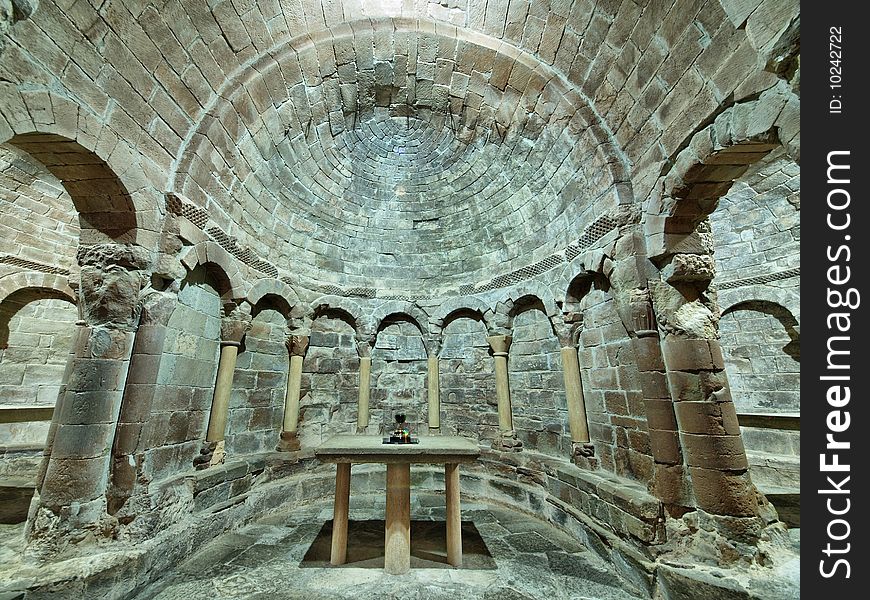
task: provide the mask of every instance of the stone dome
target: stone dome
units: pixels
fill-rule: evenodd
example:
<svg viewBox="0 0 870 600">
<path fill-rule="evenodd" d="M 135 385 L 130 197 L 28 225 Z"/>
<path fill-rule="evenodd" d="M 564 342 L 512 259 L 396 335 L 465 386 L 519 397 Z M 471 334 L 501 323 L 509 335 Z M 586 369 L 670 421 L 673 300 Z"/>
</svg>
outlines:
<svg viewBox="0 0 870 600">
<path fill-rule="evenodd" d="M 548 66 L 516 50 L 510 55 L 501 54 L 499 41 L 479 35 L 473 40 L 458 30 L 447 36 L 419 30 L 419 24 L 382 20 L 316 40 L 298 40 L 267 55 L 244 73 L 245 86 L 228 86 L 201 124 L 178 167 L 179 191 L 199 204 L 226 216 L 228 232 L 283 271 L 321 283 L 368 288 L 409 297 L 431 296 L 527 266 L 569 246 L 596 218 L 618 203 L 615 187 L 622 166 L 582 97 Z"/>
</svg>

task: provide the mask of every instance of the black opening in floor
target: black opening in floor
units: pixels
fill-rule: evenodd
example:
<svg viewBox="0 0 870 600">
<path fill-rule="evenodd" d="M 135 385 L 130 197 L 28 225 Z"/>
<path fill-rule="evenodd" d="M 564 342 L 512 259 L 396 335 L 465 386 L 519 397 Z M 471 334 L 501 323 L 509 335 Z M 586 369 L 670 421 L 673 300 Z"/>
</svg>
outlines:
<svg viewBox="0 0 870 600">
<path fill-rule="evenodd" d="M 357 568 L 383 568 L 385 549 L 385 522 L 381 520 L 351 520 L 348 524 L 347 558 L 345 564 L 334 568 L 350 567 Z M 446 545 L 446 522 L 440 521 L 411 520 L 411 568 L 454 568 L 447 562 Z M 496 569 L 496 564 L 484 541 L 473 522 L 462 521 L 462 539 L 463 563 L 460 569 Z M 331 541 L 333 522 L 328 520 L 320 530 L 300 563 L 299 567 L 330 567 Z"/>
</svg>

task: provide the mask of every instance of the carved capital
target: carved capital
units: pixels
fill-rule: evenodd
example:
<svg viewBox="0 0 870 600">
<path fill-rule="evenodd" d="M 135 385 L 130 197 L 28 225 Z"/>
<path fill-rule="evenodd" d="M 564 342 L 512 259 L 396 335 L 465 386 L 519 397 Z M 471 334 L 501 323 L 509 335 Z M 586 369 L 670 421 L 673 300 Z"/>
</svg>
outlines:
<svg viewBox="0 0 870 600">
<path fill-rule="evenodd" d="M 645 288 L 636 288 L 629 291 L 630 324 L 634 332 L 640 337 L 649 332 L 653 332 L 657 330 L 656 321 L 651 298 L 649 290 Z"/>
<path fill-rule="evenodd" d="M 288 351 L 291 356 L 304 356 L 306 353 L 309 346 L 309 336 L 291 335 L 285 339 L 285 346 L 287 347 Z"/>
<path fill-rule="evenodd" d="M 670 263 L 662 269 L 662 275 L 663 279 L 670 283 L 693 282 L 711 282 L 715 275 L 715 264 L 712 256 L 701 254 L 681 254 L 674 255 Z"/>
<path fill-rule="evenodd" d="M 360 357 L 370 357 L 371 353 L 376 341 L 376 337 L 374 334 L 362 333 L 358 333 L 356 336 L 356 340 L 357 350 Z"/>
<path fill-rule="evenodd" d="M 135 329 L 141 308 L 140 291 L 148 285 L 153 257 L 152 253 L 142 247 L 124 244 L 101 244 L 80 247 L 78 254 L 78 262 L 81 267 L 79 293 L 84 319 L 92 326 L 101 325 L 111 328 L 127 330 Z"/>
<path fill-rule="evenodd" d="M 487 341 L 492 349 L 494 355 L 499 356 L 506 356 L 512 341 L 512 337 L 508 335 L 496 335 L 487 337 Z"/>
<path fill-rule="evenodd" d="M 250 307 L 246 304 L 241 304 L 227 311 L 228 307 L 224 307 L 224 315 L 221 320 L 221 343 L 228 343 L 239 344 L 244 336 L 250 329 L 252 320 L 250 311 Z"/>
<path fill-rule="evenodd" d="M 149 289 L 143 293 L 140 304 L 141 308 L 140 325 L 167 325 L 170 318 L 177 305 L 177 294 L 172 292 Z"/>
</svg>

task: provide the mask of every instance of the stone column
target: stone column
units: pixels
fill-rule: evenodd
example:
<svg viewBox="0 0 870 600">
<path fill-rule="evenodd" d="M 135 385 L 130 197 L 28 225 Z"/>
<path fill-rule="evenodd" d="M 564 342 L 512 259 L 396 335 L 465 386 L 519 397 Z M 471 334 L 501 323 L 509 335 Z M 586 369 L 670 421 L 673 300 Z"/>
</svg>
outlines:
<svg viewBox="0 0 870 600">
<path fill-rule="evenodd" d="M 508 451 L 519 451 L 523 444 L 516 438 L 516 434 L 513 429 L 508 368 L 508 352 L 512 339 L 510 335 L 494 335 L 486 338 L 492 350 L 494 361 L 494 366 L 496 381 L 496 392 L 498 407 L 500 438 L 493 447 L 497 449 Z"/>
<path fill-rule="evenodd" d="M 655 469 L 652 491 L 662 502 L 669 513 L 678 516 L 690 509 L 694 504 L 685 468 L 678 427 L 660 343 L 660 337 L 648 290 L 636 289 L 631 292 L 628 304 L 630 315 L 627 321 L 628 327 L 633 333 L 631 342 L 640 377 L 640 381 L 645 403 L 651 450 Z"/>
<path fill-rule="evenodd" d="M 210 413 L 205 446 L 193 463 L 198 470 L 217 464 L 222 464 L 225 460 L 224 444 L 228 409 L 237 357 L 242 338 L 250 327 L 250 314 L 236 308 L 233 313 L 223 318 L 221 324 L 220 355 L 214 393 Z"/>
<path fill-rule="evenodd" d="M 583 395 L 581 375 L 577 348 L 573 346 L 561 347 L 561 355 L 568 413 L 569 427 L 572 441 L 576 446 L 590 443 L 585 403 Z"/>
<path fill-rule="evenodd" d="M 351 476 L 351 463 L 337 463 L 334 509 L 333 528 L 330 562 L 333 565 L 345 564 L 347 551 L 347 538 L 349 511 L 349 496 Z"/>
<path fill-rule="evenodd" d="M 143 462 L 145 452 L 150 449 L 151 441 L 145 433 L 150 418 L 155 397 L 159 397 L 157 391 L 160 365 L 163 355 L 168 323 L 177 305 L 177 287 L 173 286 L 169 291 L 150 290 L 143 295 L 140 322 L 136 333 L 113 446 L 108 496 L 109 512 L 119 518 L 125 517 L 125 506 L 135 514 L 137 501 L 127 503 L 131 497 L 142 494 L 147 495 L 149 477 Z"/>
<path fill-rule="evenodd" d="M 153 258 L 150 252 L 137 246 L 110 243 L 79 247 L 78 259 L 81 269 L 80 304 L 83 323 L 78 324 L 73 351 L 67 369 L 65 388 L 53 421 L 52 441 L 39 492 L 32 508 L 28 530 L 29 542 L 28 553 L 40 555 L 60 550 L 59 540 L 78 539 L 98 539 L 111 534 L 111 524 L 106 514 L 106 494 L 111 451 L 140 312 L 139 293 L 148 282 Z"/>
<path fill-rule="evenodd" d="M 756 490 L 750 479 L 749 467 L 728 385 L 721 348 L 717 339 L 715 298 L 707 292 L 715 271 L 712 256 L 702 253 L 673 255 L 661 272 L 663 281 L 650 281 L 650 294 L 662 337 L 660 346 L 684 460 L 688 468 L 696 506 L 712 517 L 719 531 L 728 536 L 747 540 L 760 531 L 761 515 Z"/>
<path fill-rule="evenodd" d="M 749 467 L 734 406 L 724 371 L 724 361 L 718 340 L 681 338 L 674 335 L 666 335 L 662 347 L 670 390 L 675 401 L 674 405 L 685 461 L 689 468 L 694 495 L 699 507 L 711 514 L 729 517 L 758 517 L 759 509 L 755 489 L 749 477 Z"/>
<path fill-rule="evenodd" d="M 427 363 L 428 369 L 427 377 L 428 399 L 428 426 L 430 434 L 436 434 L 440 432 L 440 380 L 439 358 L 435 352 L 428 357 Z"/>
<path fill-rule="evenodd" d="M 358 406 L 358 415 L 357 430 L 359 434 L 365 432 L 369 424 L 369 407 L 371 380 L 371 372 L 372 362 L 371 353 L 373 340 L 369 341 L 358 341 L 357 346 L 360 357 L 359 387 Z"/>
<path fill-rule="evenodd" d="M 302 371 L 304 357 L 309 345 L 309 340 L 308 336 L 293 335 L 288 337 L 285 343 L 288 349 L 290 357 L 286 390 L 282 430 L 277 450 L 282 451 L 296 451 L 300 449 L 300 443 L 298 439 L 298 426 Z"/>
<path fill-rule="evenodd" d="M 461 568 L 462 562 L 461 520 L 460 497 L 460 484 L 459 463 L 446 463 L 445 468 L 446 525 L 447 558 L 450 565 Z"/>
<path fill-rule="evenodd" d="M 385 522 L 385 573 L 400 575 L 408 572 L 410 568 L 410 463 L 387 463 Z"/>
</svg>

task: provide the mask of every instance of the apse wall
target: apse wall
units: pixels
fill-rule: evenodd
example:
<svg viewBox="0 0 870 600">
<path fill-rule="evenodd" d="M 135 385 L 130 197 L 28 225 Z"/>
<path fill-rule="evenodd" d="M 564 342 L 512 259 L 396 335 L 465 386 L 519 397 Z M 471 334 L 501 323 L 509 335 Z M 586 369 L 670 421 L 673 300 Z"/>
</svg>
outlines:
<svg viewBox="0 0 870 600">
<path fill-rule="evenodd" d="M 4 36 L 0 102 L 0 138 L 45 163 L 67 192 L 18 154 L 3 171 L 21 200 L 46 197 L 49 221 L 25 214 L 55 232 L 35 239 L 30 262 L 14 263 L 15 286 L 64 291 L 80 305 L 69 380 L 51 430 L 28 535 L 35 554 L 76 553 L 66 537 L 109 545 L 175 538 L 172 557 L 285 502 L 328 498 L 332 469 L 310 458 L 314 447 L 335 433 L 379 433 L 400 409 L 427 434 L 431 402 L 438 400 L 441 433 L 457 433 L 479 442 L 484 458 L 464 475 L 470 496 L 540 514 L 584 537 L 613 563 L 649 582 L 660 552 L 703 537 L 700 561 L 749 564 L 758 557 L 750 542 L 776 520 L 750 480 L 730 397 L 726 365 L 719 351 L 719 322 L 726 347 L 735 313 L 761 307 L 735 295 L 753 287 L 746 269 L 775 265 L 761 274 L 776 287 L 798 263 L 777 241 L 797 239 L 796 220 L 787 210 L 800 149 L 794 76 L 767 64 L 787 40 L 798 3 L 670 2 L 423 2 L 101 3 L 43 2 Z M 218 414 L 218 372 L 230 346 L 240 351 L 232 368 L 223 460 L 206 428 Z M 506 361 L 510 419 L 500 419 L 496 363 Z M 298 419 L 287 396 L 292 364 L 301 363 Z M 54 265 L 35 264 L 41 240 L 63 246 Z M 359 469 L 353 484 L 366 491 L 381 489 L 374 469 Z M 773 206 L 756 237 L 741 216 Z M 708 214 L 722 266 L 713 286 Z M 439 489 L 439 474 L 421 468 L 418 484 Z M 368 391 L 369 420 L 361 423 L 362 390 Z M 441 391 L 430 396 L 433 363 Z M 74 209 L 55 214 L 67 194 Z M 18 235 L 3 229 L 3 249 Z M 568 385 L 576 356 L 578 385 Z M 574 412 L 582 395 L 585 419 Z"/>
</svg>

